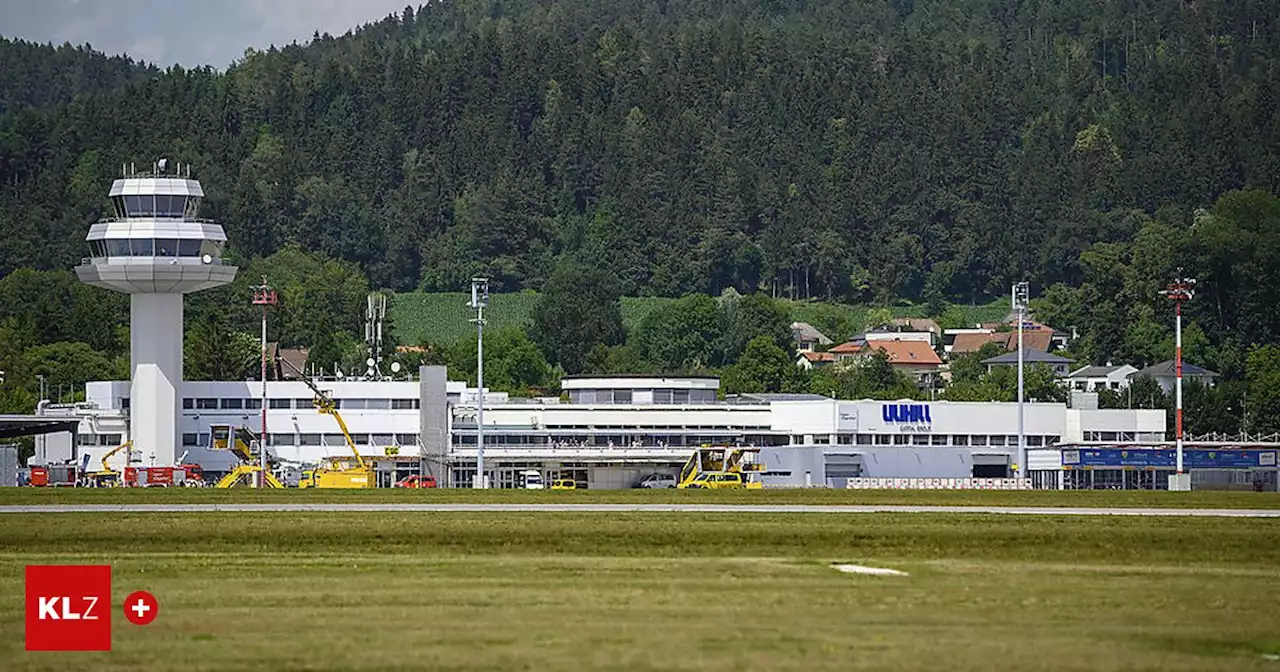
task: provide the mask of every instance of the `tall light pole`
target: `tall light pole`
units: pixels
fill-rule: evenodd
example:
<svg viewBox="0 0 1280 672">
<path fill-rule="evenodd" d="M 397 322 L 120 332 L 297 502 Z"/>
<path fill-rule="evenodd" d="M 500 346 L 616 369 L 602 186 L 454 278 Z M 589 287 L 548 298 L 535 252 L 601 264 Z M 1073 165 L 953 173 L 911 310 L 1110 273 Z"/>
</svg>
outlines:
<svg viewBox="0 0 1280 672">
<path fill-rule="evenodd" d="M 267 388 L 268 350 L 267 339 L 267 307 L 276 305 L 278 301 L 276 290 L 268 286 L 265 274 L 262 278 L 262 284 L 251 288 L 253 292 L 253 304 L 262 306 L 261 335 L 261 424 L 259 442 L 259 472 L 255 481 L 255 487 L 266 488 L 267 458 L 266 460 L 268 399 Z"/>
<path fill-rule="evenodd" d="M 1178 277 L 1159 293 L 1174 302 L 1175 308 L 1175 432 L 1176 454 L 1176 472 L 1180 480 L 1184 470 L 1183 451 L 1183 416 L 1182 393 L 1182 349 L 1181 342 L 1182 304 L 1193 299 L 1196 279 L 1182 277 L 1180 268 Z"/>
<path fill-rule="evenodd" d="M 1024 415 L 1024 359 L 1023 336 L 1025 317 L 1028 305 L 1029 288 L 1026 280 L 1015 284 L 1012 289 L 1012 307 L 1017 317 L 1017 332 L 1018 336 L 1017 347 L 1018 358 L 1017 371 L 1018 435 L 1018 472 L 1015 477 L 1028 473 L 1026 466 L 1027 455 L 1026 450 Z"/>
<path fill-rule="evenodd" d="M 472 320 L 477 326 L 477 476 L 473 483 L 474 488 L 485 488 L 483 424 L 484 395 L 483 376 L 483 329 L 485 322 L 483 313 L 488 301 L 488 282 L 486 278 L 473 278 L 471 286 L 472 297 L 469 306 L 477 311 L 477 317 Z"/>
</svg>

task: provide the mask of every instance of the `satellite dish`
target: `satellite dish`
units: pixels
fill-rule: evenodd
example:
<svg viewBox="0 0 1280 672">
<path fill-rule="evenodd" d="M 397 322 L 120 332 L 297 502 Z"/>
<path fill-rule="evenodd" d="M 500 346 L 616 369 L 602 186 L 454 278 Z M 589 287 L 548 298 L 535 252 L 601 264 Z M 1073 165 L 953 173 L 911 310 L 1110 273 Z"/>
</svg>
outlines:
<svg viewBox="0 0 1280 672">
<path fill-rule="evenodd" d="M 401 371 L 401 366 L 399 362 L 393 362 L 391 365 L 391 370 L 393 373 L 397 373 Z"/>
<path fill-rule="evenodd" d="M 212 256 L 208 254 L 204 254 L 202 257 L 202 262 L 207 265 L 212 263 Z"/>
<path fill-rule="evenodd" d="M 368 367 L 372 367 L 375 365 L 375 361 L 373 358 L 370 358 L 366 359 L 366 364 Z"/>
</svg>

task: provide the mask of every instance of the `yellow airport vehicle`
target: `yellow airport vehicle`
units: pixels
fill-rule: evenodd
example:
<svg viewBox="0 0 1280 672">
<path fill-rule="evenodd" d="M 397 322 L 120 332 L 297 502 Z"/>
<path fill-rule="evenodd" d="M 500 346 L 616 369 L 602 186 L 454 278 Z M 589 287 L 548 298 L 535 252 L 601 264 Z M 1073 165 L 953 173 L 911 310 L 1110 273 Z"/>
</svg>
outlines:
<svg viewBox="0 0 1280 672">
<path fill-rule="evenodd" d="M 720 471 L 706 471 L 701 473 L 690 482 L 680 484 L 677 488 L 684 489 L 743 489 L 745 485 L 741 473 L 735 473 Z"/>
<path fill-rule="evenodd" d="M 576 490 L 577 488 L 576 481 L 569 479 L 557 479 L 552 481 L 550 489 L 553 490 Z"/>
<path fill-rule="evenodd" d="M 740 477 L 740 487 L 751 489 L 760 489 L 764 486 L 755 477 L 765 469 L 762 463 L 746 461 L 747 456 L 759 454 L 759 448 L 704 445 L 696 449 L 682 468 L 677 483 L 677 488 L 686 489 L 704 473 L 720 473 L 735 474 Z"/>
<path fill-rule="evenodd" d="M 351 452 L 351 456 L 328 456 L 322 465 L 314 469 L 304 471 L 299 482 L 299 488 L 373 488 L 376 484 L 373 468 L 360 454 L 333 399 L 318 387 L 312 379 L 286 359 L 277 358 L 291 369 L 305 382 L 315 395 L 314 403 L 318 412 L 332 416 L 337 423 L 347 445 Z"/>
<path fill-rule="evenodd" d="M 121 485 L 122 472 L 115 471 L 109 465 L 108 460 L 120 451 L 129 449 L 131 446 L 131 441 L 127 441 L 104 454 L 101 460 L 101 471 L 93 475 L 93 482 L 96 487 L 113 487 Z M 126 452 L 126 467 L 128 467 L 128 455 Z"/>
<path fill-rule="evenodd" d="M 261 467 L 241 464 L 226 475 L 214 486 L 218 488 L 230 488 L 239 485 L 252 486 L 258 479 L 257 475 L 262 471 Z M 281 488 L 285 486 L 268 470 L 265 474 L 265 487 L 272 488 Z"/>
<path fill-rule="evenodd" d="M 253 487 L 259 480 L 259 475 L 263 470 L 259 464 L 259 456 L 254 453 L 254 444 L 259 441 L 258 435 L 244 427 L 234 427 L 230 425 L 213 425 L 210 429 L 211 446 L 212 450 L 231 451 L 241 463 L 216 483 L 214 487 L 223 489 L 241 486 Z M 268 467 L 261 487 L 274 488 L 284 488 L 283 484 L 273 475 Z"/>
</svg>

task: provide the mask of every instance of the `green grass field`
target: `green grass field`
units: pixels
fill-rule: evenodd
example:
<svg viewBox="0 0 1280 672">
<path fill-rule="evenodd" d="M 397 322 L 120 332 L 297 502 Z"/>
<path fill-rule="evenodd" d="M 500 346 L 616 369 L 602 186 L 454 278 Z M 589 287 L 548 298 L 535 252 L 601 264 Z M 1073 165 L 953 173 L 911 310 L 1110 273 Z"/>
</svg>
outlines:
<svg viewBox="0 0 1280 672">
<path fill-rule="evenodd" d="M 0 670 L 349 670 L 358 669 L 851 670 L 1276 670 L 1280 641 L 1274 586 L 1280 578 L 1280 520 L 1063 518 L 906 514 L 873 516 L 680 514 L 209 514 L 2 514 L 0 530 Z M 113 653 L 25 653 L 22 649 L 22 567 L 29 563 L 111 563 L 115 608 L 131 590 L 149 589 L 161 603 L 158 619 L 144 628 L 116 616 Z M 834 560 L 909 571 L 906 577 L 851 576 L 831 570 Z"/>
<path fill-rule="evenodd" d="M 1280 509 L 1280 493 L 1198 491 L 1182 493 L 1142 491 L 982 491 L 782 489 L 756 491 L 620 490 L 551 491 L 442 489 L 434 490 L 377 489 L 369 490 L 279 490 L 163 488 L 129 489 L 60 488 L 0 488 L 0 505 L 125 503 L 340 502 L 360 503 L 413 502 L 463 503 L 482 502 L 507 503 L 599 503 L 818 504 L 842 505 L 881 504 L 956 506 L 1008 506 Z"/>
<path fill-rule="evenodd" d="M 397 338 L 403 344 L 415 344 L 427 341 L 449 344 L 474 337 L 474 329 L 469 321 L 474 315 L 466 306 L 470 298 L 468 293 L 396 293 L 389 306 Z M 490 328 L 528 327 L 539 295 L 535 291 L 492 295 L 486 314 Z M 860 328 L 865 322 L 868 306 L 806 301 L 793 301 L 782 299 L 781 303 L 789 309 L 793 320 L 821 323 L 820 315 L 832 314 L 842 321 Z M 649 312 L 673 299 L 659 297 L 622 297 L 621 310 L 625 328 L 631 333 Z M 977 306 L 952 306 L 963 324 L 996 321 L 1008 314 L 1007 304 L 1003 300 Z M 926 311 L 923 306 L 891 308 L 894 317 L 923 317 Z"/>
</svg>

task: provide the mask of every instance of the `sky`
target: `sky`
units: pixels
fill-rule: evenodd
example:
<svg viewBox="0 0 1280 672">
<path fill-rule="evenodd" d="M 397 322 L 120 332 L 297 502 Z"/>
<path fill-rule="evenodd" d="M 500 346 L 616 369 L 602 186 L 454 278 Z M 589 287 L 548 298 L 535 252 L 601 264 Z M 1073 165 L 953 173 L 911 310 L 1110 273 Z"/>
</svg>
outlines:
<svg viewBox="0 0 1280 672">
<path fill-rule="evenodd" d="M 246 47 L 262 48 L 309 40 L 315 31 L 340 35 L 357 26 L 376 21 L 392 13 L 400 13 L 406 5 L 418 6 L 423 0 L 0 0 L 0 36 L 54 44 L 91 44 L 94 49 L 111 55 L 125 54 L 165 68 L 176 63 L 188 67 L 211 65 L 221 71 L 243 56 Z"/>
</svg>

